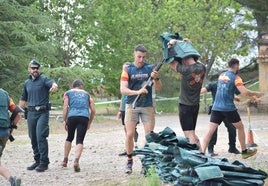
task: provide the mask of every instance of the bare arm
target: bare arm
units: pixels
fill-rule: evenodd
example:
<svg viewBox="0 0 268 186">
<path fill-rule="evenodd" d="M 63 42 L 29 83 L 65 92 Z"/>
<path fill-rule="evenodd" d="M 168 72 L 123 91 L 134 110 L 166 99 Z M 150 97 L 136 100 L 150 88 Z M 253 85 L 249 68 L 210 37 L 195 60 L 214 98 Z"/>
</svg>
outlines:
<svg viewBox="0 0 268 186">
<path fill-rule="evenodd" d="M 156 92 L 157 91 L 161 91 L 162 89 L 162 83 L 160 79 L 159 80 L 159 76 L 158 71 L 156 71 L 154 70 L 151 74 L 151 78 L 152 76 L 154 83 Z"/>
<path fill-rule="evenodd" d="M 265 94 L 260 92 L 254 91 L 252 91 L 248 89 L 244 86 L 238 86 L 237 88 L 241 94 L 242 96 L 247 97 L 251 99 L 256 99 L 253 97 L 257 97 L 258 98 L 264 95 Z"/>
<path fill-rule="evenodd" d="M 175 71 L 177 71 L 177 67 L 178 63 L 177 61 L 174 61 L 169 64 L 171 68 Z"/>
<path fill-rule="evenodd" d="M 62 114 L 63 118 L 63 122 L 64 120 L 66 123 L 67 119 L 68 105 L 68 99 L 66 102 L 64 99 L 63 112 L 63 116 Z"/>
<path fill-rule="evenodd" d="M 200 94 L 203 94 L 208 92 L 206 88 L 204 87 L 203 87 L 200 92 Z"/>
<path fill-rule="evenodd" d="M 93 101 L 91 104 L 90 102 L 90 108 L 91 112 L 90 117 L 88 123 L 88 129 L 89 129 L 92 122 L 96 113 L 95 105 Z"/>
<path fill-rule="evenodd" d="M 64 98 L 63 111 L 63 116 L 62 114 L 63 118 L 63 124 L 66 131 L 67 131 L 67 119 L 68 105 L 68 98 Z"/>
<path fill-rule="evenodd" d="M 54 92 L 58 91 L 58 85 L 54 82 L 51 87 L 50 90 L 50 92 Z"/>
<path fill-rule="evenodd" d="M 26 101 L 20 100 L 19 102 L 19 106 L 22 108 L 24 108 L 26 104 Z"/>
<path fill-rule="evenodd" d="M 157 80 L 157 79 L 154 80 L 155 90 L 157 91 L 161 91 L 162 89 L 162 83 L 160 79 Z"/>
<path fill-rule="evenodd" d="M 128 81 L 121 81 L 120 84 L 120 90 L 121 94 L 124 94 L 130 96 L 142 94 L 147 94 L 148 92 L 146 88 L 147 87 L 142 87 L 141 89 L 137 90 L 132 90 L 128 88 Z"/>
</svg>

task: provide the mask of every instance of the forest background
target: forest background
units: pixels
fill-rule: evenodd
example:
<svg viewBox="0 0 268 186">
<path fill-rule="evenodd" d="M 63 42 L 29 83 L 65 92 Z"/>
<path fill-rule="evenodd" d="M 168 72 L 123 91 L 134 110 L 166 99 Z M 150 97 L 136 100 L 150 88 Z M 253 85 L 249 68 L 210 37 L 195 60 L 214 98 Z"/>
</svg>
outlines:
<svg viewBox="0 0 268 186">
<path fill-rule="evenodd" d="M 163 32 L 180 33 L 182 37 L 190 39 L 201 55 L 200 59 L 207 67 L 205 84 L 219 71 L 226 68 L 226 61 L 231 57 L 238 57 L 242 59 L 244 65 L 257 64 L 256 58 L 259 40 L 262 33 L 268 30 L 268 2 L 264 0 L 253 1 L 247 0 L 137 0 L 118 0 L 114 1 L 106 0 L 72 0 L 66 1 L 60 0 L 0 0 L 0 81 L 1 87 L 8 91 L 15 101 L 19 100 L 22 87 L 28 75 L 27 67 L 31 59 L 35 59 L 41 63 L 43 72 L 57 82 L 59 86 L 59 92 L 51 95 L 53 105 L 62 105 L 62 94 L 67 90 L 74 79 L 79 78 L 83 80 L 86 88 L 96 100 L 108 100 L 120 98 L 119 81 L 123 62 L 133 61 L 133 49 L 136 44 L 144 44 L 148 50 L 148 61 L 154 65 L 163 59 L 160 37 Z M 157 95 L 164 97 L 178 97 L 180 76 L 165 65 L 160 71 L 161 79 L 165 88 Z"/>
</svg>

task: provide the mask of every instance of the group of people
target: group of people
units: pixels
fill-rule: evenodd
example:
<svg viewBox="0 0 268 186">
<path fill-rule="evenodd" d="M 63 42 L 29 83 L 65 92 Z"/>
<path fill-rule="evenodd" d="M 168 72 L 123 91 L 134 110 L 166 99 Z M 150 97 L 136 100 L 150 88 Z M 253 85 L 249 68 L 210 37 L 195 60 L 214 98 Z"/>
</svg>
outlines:
<svg viewBox="0 0 268 186">
<path fill-rule="evenodd" d="M 199 148 L 201 153 L 205 153 L 207 148 L 210 154 L 214 155 L 214 146 L 216 142 L 217 128 L 223 120 L 229 132 L 229 152 L 239 154 L 240 152 L 236 148 L 236 128 L 238 132 L 238 138 L 241 148 L 241 154 L 244 159 L 252 156 L 256 154 L 257 150 L 247 148 L 245 142 L 245 134 L 244 127 L 234 102 L 234 94 L 240 94 L 258 102 L 263 93 L 248 90 L 238 74 L 239 68 L 239 60 L 235 59 L 231 59 L 228 63 L 229 69 L 220 74 L 217 82 L 202 88 L 206 70 L 205 65 L 199 62 L 197 56 L 189 55 L 182 58 L 174 58 L 168 61 L 169 66 L 176 72 L 181 74 L 180 93 L 178 107 L 180 124 L 183 132 L 189 143 L 194 144 Z M 27 119 L 29 137 L 31 141 L 33 153 L 34 163 L 27 168 L 28 171 L 34 170 L 38 172 L 42 172 L 48 169 L 49 161 L 48 153 L 49 119 L 49 113 L 51 106 L 49 99 L 50 92 L 55 92 L 59 89 L 57 83 L 53 80 L 40 73 L 40 63 L 33 59 L 28 66 L 29 77 L 24 83 L 20 100 L 17 106 L 7 92 L 0 88 L 0 123 L 2 127 L 0 129 L 0 158 L 10 135 L 10 123 L 8 111 L 16 112 L 16 116 L 12 123 L 18 124 L 21 118 L 20 114 L 17 114 L 18 107 L 24 109 L 25 114 L 25 119 Z M 123 96 L 120 112 L 118 116 L 122 121 L 125 131 L 125 146 L 127 159 L 127 163 L 125 172 L 129 174 L 132 173 L 133 160 L 134 140 L 136 141 L 138 136 L 136 128 L 139 122 L 143 123 L 145 135 L 154 130 L 155 124 L 155 110 L 152 96 L 154 87 L 144 84 L 150 76 L 156 91 L 161 91 L 162 85 L 158 72 L 153 65 L 146 62 L 147 50 L 143 45 L 137 45 L 134 49 L 133 57 L 135 62 L 124 64 L 120 80 L 120 91 Z M 73 81 L 72 88 L 65 92 L 63 98 L 63 121 L 64 127 L 67 132 L 67 137 L 64 146 L 64 155 L 62 163 L 62 167 L 67 167 L 69 161 L 68 158 L 76 130 L 77 133 L 76 139 L 75 158 L 73 163 L 74 171 L 80 172 L 79 160 L 83 150 L 83 142 L 87 131 L 90 127 L 95 115 L 95 108 L 93 99 L 88 92 L 84 90 L 84 85 L 81 80 L 77 79 Z M 200 94 L 204 93 L 211 90 L 213 97 L 213 105 L 211 109 L 210 123 L 207 132 L 203 138 L 203 143 L 200 142 L 198 137 L 195 132 L 199 110 Z M 20 185 L 21 180 L 11 175 L 7 169 L 0 165 L 0 174 L 10 181 L 11 185 Z M 140 97 L 133 108 L 133 102 L 139 94 Z M 173 45 L 178 41 L 174 39 L 168 44 Z"/>
<path fill-rule="evenodd" d="M 203 82 L 206 70 L 205 65 L 198 61 L 198 57 L 194 55 L 187 55 L 182 58 L 174 57 L 173 60 L 167 60 L 170 67 L 176 72 L 181 73 L 180 86 L 180 93 L 178 107 L 180 124 L 185 137 L 189 140 L 189 143 L 194 144 L 198 147 L 201 153 L 205 153 L 208 146 L 208 151 L 211 156 L 217 155 L 214 152 L 214 146 L 216 143 L 218 126 L 224 121 L 229 133 L 229 148 L 228 152 L 237 154 L 241 154 L 243 159 L 249 158 L 257 153 L 257 149 L 251 149 L 246 147 L 244 126 L 241 120 L 240 116 L 234 103 L 235 99 L 240 100 L 234 97 L 235 94 L 239 94 L 255 101 L 259 102 L 263 93 L 249 90 L 245 87 L 241 78 L 238 74 L 239 68 L 239 60 L 233 58 L 228 63 L 229 69 L 220 74 L 217 82 L 203 87 Z M 136 124 L 139 120 L 143 124 L 145 133 L 146 134 L 154 130 L 155 122 L 155 112 L 152 101 L 152 87 L 143 84 L 151 75 L 156 90 L 159 91 L 162 89 L 162 84 L 158 73 L 153 66 L 145 62 L 147 51 L 144 46 L 139 45 L 134 48 L 134 62 L 124 66 L 121 76 L 120 83 L 120 91 L 122 95 L 126 95 L 125 125 L 126 137 L 125 145 L 127 158 L 126 170 L 124 171 L 128 174 L 132 173 L 133 159 L 133 139 L 135 132 Z M 210 121 L 207 132 L 203 138 L 202 144 L 195 132 L 199 110 L 200 94 L 211 91 L 213 96 L 213 105 L 211 109 Z M 236 129 L 238 132 L 238 138 L 241 148 L 241 153 L 236 147 Z M 141 96 L 134 109 L 132 105 L 137 95 Z M 168 44 L 172 47 L 178 40 L 172 39 Z"/>
<path fill-rule="evenodd" d="M 24 83 L 20 100 L 17 106 L 5 90 L 0 89 L 0 150 L 0 158 L 10 135 L 10 126 L 9 111 L 16 114 L 13 122 L 16 126 L 19 122 L 22 116 L 16 111 L 20 108 L 24 111 L 24 115 L 28 126 L 28 134 L 31 142 L 33 153 L 34 163 L 26 168 L 30 171 L 34 170 L 38 172 L 43 172 L 48 169 L 49 162 L 48 149 L 48 142 L 47 138 L 49 135 L 49 112 L 51 109 L 51 105 L 49 99 L 50 92 L 55 92 L 59 89 L 57 83 L 52 79 L 40 73 L 41 64 L 35 60 L 31 60 L 28 66 L 29 77 Z M 67 132 L 67 137 L 64 146 L 64 156 L 62 164 L 63 167 L 67 167 L 69 154 L 71 149 L 71 145 L 76 131 L 76 139 L 75 158 L 73 163 L 74 171 L 79 172 L 80 171 L 79 160 L 83 150 L 83 142 L 87 131 L 90 127 L 95 115 L 95 108 L 93 99 L 88 92 L 84 90 L 84 83 L 79 79 L 74 80 L 71 88 L 64 93 L 63 100 L 63 123 L 64 127 Z M 21 179 L 12 176 L 7 169 L 0 165 L 0 174 L 6 178 L 11 184 L 11 186 L 17 186 L 21 184 Z"/>
</svg>

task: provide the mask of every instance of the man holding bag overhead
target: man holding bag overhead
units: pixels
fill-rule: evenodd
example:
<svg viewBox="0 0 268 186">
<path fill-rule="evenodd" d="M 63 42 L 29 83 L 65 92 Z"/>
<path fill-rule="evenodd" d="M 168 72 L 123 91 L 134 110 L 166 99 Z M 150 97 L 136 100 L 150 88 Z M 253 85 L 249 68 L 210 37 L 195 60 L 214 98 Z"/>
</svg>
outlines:
<svg viewBox="0 0 268 186">
<path fill-rule="evenodd" d="M 179 34 L 173 34 L 165 33 L 161 35 L 163 47 L 163 51 L 165 59 L 166 59 L 165 63 L 170 65 L 173 70 L 181 74 L 180 93 L 178 109 L 179 109 L 179 116 L 181 127 L 185 136 L 191 144 L 196 144 L 197 148 L 201 147 L 199 139 L 195 132 L 196 125 L 199 109 L 200 91 L 202 87 L 203 80 L 205 76 L 206 69 L 204 65 L 197 59 L 201 56 L 192 45 L 189 41 L 183 40 Z"/>
</svg>

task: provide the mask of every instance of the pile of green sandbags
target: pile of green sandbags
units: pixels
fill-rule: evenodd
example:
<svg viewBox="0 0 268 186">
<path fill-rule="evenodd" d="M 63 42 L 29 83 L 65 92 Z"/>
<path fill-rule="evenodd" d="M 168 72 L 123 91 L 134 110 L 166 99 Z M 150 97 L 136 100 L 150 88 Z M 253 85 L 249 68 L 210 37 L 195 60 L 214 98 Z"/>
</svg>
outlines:
<svg viewBox="0 0 268 186">
<path fill-rule="evenodd" d="M 168 127 L 158 133 L 152 132 L 146 135 L 147 144 L 141 149 L 136 149 L 134 153 L 140 156 L 142 164 L 144 170 L 144 174 L 148 173 L 148 170 L 153 167 L 156 171 L 163 183 L 168 183 L 178 185 L 219 186 L 223 186 L 228 185 L 232 186 L 243 185 L 247 186 L 264 185 L 264 181 L 268 175 L 263 171 L 247 167 L 238 161 L 231 163 L 225 158 L 217 158 L 209 157 L 199 152 L 197 146 L 189 143 L 187 139 L 183 137 L 178 137 L 173 130 Z"/>
</svg>

